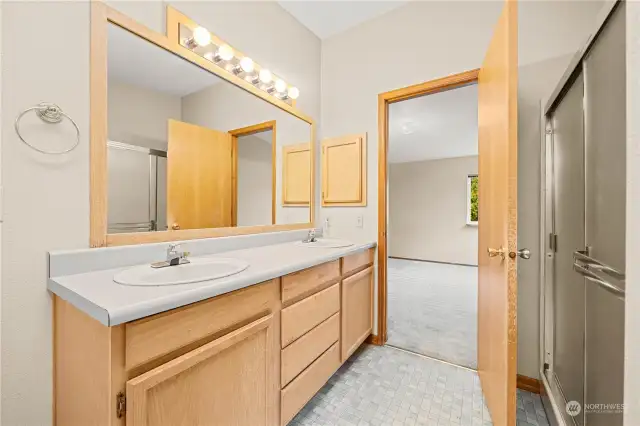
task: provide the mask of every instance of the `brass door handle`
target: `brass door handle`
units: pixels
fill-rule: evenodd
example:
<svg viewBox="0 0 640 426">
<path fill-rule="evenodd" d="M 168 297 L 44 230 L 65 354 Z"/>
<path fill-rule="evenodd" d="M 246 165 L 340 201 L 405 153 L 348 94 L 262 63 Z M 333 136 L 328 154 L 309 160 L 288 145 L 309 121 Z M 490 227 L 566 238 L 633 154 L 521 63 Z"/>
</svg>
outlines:
<svg viewBox="0 0 640 426">
<path fill-rule="evenodd" d="M 174 223 L 172 226 L 172 230 L 180 230 L 180 227 L 178 223 Z"/>
<path fill-rule="evenodd" d="M 502 245 L 499 249 L 487 248 L 487 252 L 490 258 L 491 257 L 495 257 L 500 256 L 504 260 L 506 255 L 506 251 Z"/>
</svg>

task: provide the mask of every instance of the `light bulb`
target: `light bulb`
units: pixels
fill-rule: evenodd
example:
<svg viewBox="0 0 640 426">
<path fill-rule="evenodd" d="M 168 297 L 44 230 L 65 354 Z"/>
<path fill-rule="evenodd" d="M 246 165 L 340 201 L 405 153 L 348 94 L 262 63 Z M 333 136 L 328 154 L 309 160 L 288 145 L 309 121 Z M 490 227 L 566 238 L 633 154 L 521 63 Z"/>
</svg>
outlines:
<svg viewBox="0 0 640 426">
<path fill-rule="evenodd" d="M 254 68 L 254 63 L 252 59 L 248 57 L 243 57 L 240 62 L 240 66 L 243 72 L 249 73 L 253 72 Z"/>
<path fill-rule="evenodd" d="M 294 86 L 288 88 L 288 97 L 295 100 L 296 99 L 299 97 L 299 89 L 296 87 L 292 87 Z"/>
<path fill-rule="evenodd" d="M 193 38 L 196 44 L 199 46 L 203 47 L 209 45 L 211 41 L 211 35 L 208 30 L 202 27 L 196 27 L 193 31 Z"/>
<path fill-rule="evenodd" d="M 261 82 L 265 84 L 269 84 L 272 80 L 272 76 L 271 72 L 267 69 L 261 69 L 259 73 L 259 78 Z"/>
<path fill-rule="evenodd" d="M 275 88 L 277 92 L 281 93 L 285 93 L 287 89 L 287 85 L 286 84 L 283 80 L 280 79 L 275 82 Z"/>
<path fill-rule="evenodd" d="M 227 61 L 231 60 L 234 56 L 234 51 L 229 45 L 225 44 L 218 48 L 217 55 L 220 59 Z"/>
</svg>

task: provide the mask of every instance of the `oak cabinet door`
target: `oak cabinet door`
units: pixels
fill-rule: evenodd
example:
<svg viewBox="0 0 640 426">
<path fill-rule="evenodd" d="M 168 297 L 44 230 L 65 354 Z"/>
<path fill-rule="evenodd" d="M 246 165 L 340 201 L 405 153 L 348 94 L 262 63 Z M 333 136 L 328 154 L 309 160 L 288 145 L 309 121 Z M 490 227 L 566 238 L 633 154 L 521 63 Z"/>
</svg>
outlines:
<svg viewBox="0 0 640 426">
<path fill-rule="evenodd" d="M 343 363 L 360 345 L 372 332 L 373 322 L 373 266 L 372 266 L 342 281 L 342 305 L 341 316 L 342 320 L 341 335 L 341 359 Z"/>
<path fill-rule="evenodd" d="M 331 206 L 366 206 L 366 133 L 322 140 L 322 205 L 326 207 Z"/>
<path fill-rule="evenodd" d="M 288 206 L 302 206 L 309 205 L 311 196 L 311 155 L 309 142 L 301 144 L 284 146 L 282 154 L 283 167 L 282 170 L 282 204 Z"/>
<path fill-rule="evenodd" d="M 276 416 L 278 382 L 275 376 L 275 368 L 273 331 L 274 319 L 273 314 L 269 314 L 239 329 L 202 346 L 127 382 L 127 426 L 202 426 L 206 425 L 227 426 L 271 426 L 279 422 Z"/>
</svg>

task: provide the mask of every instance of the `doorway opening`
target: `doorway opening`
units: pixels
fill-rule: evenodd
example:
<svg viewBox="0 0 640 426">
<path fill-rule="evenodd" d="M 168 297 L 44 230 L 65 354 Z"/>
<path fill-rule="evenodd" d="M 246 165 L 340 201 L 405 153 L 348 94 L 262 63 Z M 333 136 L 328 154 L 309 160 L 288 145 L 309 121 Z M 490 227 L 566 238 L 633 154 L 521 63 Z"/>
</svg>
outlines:
<svg viewBox="0 0 640 426">
<path fill-rule="evenodd" d="M 452 85 L 446 84 L 429 91 L 388 104 L 387 171 L 387 216 L 386 251 L 387 345 L 473 369 L 477 369 L 478 283 L 478 90 L 475 76 L 473 71 Z"/>
<path fill-rule="evenodd" d="M 478 280 L 478 85 L 471 83 L 392 103 L 388 109 L 387 191 L 388 195 L 387 244 L 387 316 L 388 338 L 385 344 L 472 369 L 477 369 Z"/>
<path fill-rule="evenodd" d="M 268 121 L 246 127 L 229 131 L 232 137 L 232 226 L 250 226 L 276 223 L 276 121 Z"/>
</svg>

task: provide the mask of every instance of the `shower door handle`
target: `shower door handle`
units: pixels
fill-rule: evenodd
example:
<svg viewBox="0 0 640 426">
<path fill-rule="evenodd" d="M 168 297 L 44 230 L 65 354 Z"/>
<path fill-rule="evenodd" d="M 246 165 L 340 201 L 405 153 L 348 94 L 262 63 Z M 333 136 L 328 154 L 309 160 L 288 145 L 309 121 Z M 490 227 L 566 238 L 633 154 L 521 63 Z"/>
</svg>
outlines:
<svg viewBox="0 0 640 426">
<path fill-rule="evenodd" d="M 598 285 L 607 291 L 611 293 L 621 300 L 625 300 L 625 290 L 601 278 L 586 267 L 574 262 L 573 267 L 575 271 L 584 276 L 585 279 Z"/>
</svg>

